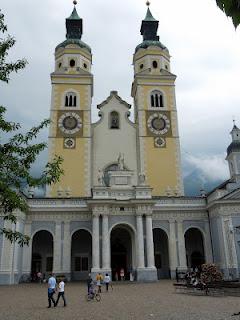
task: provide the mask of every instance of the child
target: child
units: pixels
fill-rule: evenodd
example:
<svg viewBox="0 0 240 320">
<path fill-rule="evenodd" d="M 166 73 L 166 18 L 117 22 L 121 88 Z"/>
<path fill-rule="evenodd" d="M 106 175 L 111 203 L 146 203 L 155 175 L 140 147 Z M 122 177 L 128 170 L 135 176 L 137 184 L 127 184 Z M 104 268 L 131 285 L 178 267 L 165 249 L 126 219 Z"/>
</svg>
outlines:
<svg viewBox="0 0 240 320">
<path fill-rule="evenodd" d="M 54 306 L 56 307 L 60 298 L 61 296 L 62 298 L 64 303 L 64 307 L 66 307 L 66 300 L 64 294 L 65 283 L 64 282 L 62 278 L 60 282 L 59 281 L 58 290 L 58 295 L 57 300 Z"/>
</svg>

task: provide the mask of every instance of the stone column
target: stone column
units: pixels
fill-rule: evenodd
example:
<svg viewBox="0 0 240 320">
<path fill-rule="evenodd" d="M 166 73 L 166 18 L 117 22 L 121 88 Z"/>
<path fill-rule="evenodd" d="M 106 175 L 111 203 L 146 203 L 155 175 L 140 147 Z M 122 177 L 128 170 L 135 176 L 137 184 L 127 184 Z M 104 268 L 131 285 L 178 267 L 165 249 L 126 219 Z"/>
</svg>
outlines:
<svg viewBox="0 0 240 320">
<path fill-rule="evenodd" d="M 186 252 L 185 244 L 185 240 L 183 232 L 183 221 L 178 221 L 177 225 L 178 235 L 178 247 L 179 261 L 179 265 L 178 269 L 183 271 L 187 270 Z"/>
<path fill-rule="evenodd" d="M 169 221 L 169 253 L 170 267 L 171 277 L 172 279 L 175 278 L 176 274 L 176 269 L 178 265 L 177 253 L 176 234 L 176 227 L 175 229 L 176 224 L 175 221 Z"/>
<path fill-rule="evenodd" d="M 57 221 L 56 224 L 55 228 L 55 232 L 53 248 L 53 271 L 56 275 L 57 274 L 62 272 L 61 267 L 61 245 L 62 241 L 61 232 L 61 221 Z"/>
<path fill-rule="evenodd" d="M 155 268 L 154 253 L 153 237 L 152 224 L 152 217 L 151 215 L 147 215 L 146 218 L 146 238 L 147 256 L 147 267 L 150 268 Z"/>
<path fill-rule="evenodd" d="M 212 246 L 210 234 L 210 229 L 209 222 L 207 219 L 205 222 L 205 232 L 203 241 L 204 243 L 204 249 L 205 259 L 207 263 L 212 263 L 213 261 L 212 250 Z"/>
<path fill-rule="evenodd" d="M 110 240 L 109 233 L 108 220 L 108 216 L 107 214 L 103 214 L 102 223 L 102 268 L 106 271 L 110 271 Z"/>
<path fill-rule="evenodd" d="M 11 244 L 11 243 L 7 238 L 3 236 L 2 245 L 1 259 L 0 272 L 0 284 L 4 284 L 6 285 L 13 284 L 14 282 L 14 272 L 13 268 L 14 260 L 14 244 Z M 4 228 L 9 229 L 15 230 L 15 226 L 10 221 L 6 220 L 5 222 L 4 220 Z"/>
<path fill-rule="evenodd" d="M 139 214 L 136 216 L 137 224 L 137 267 L 139 268 L 143 268 L 145 267 L 144 258 L 144 247 L 143 230 L 143 225 L 142 216 L 143 215 Z"/>
<path fill-rule="evenodd" d="M 70 225 L 70 221 L 69 223 L 68 221 L 64 223 L 63 240 L 63 272 L 68 279 L 69 280 L 70 280 L 71 270 L 71 242 Z"/>
<path fill-rule="evenodd" d="M 31 238 L 27 247 L 27 245 L 23 246 L 23 264 L 22 273 L 24 277 L 27 281 L 28 276 L 29 278 L 31 274 L 31 270 L 32 252 L 32 238 Z M 27 223 L 26 225 L 25 223 L 24 233 L 30 237 L 31 237 L 31 223 Z"/>
<path fill-rule="evenodd" d="M 93 213 L 92 224 L 92 272 L 98 272 L 100 267 L 100 263 L 99 244 L 99 215 Z"/>
</svg>

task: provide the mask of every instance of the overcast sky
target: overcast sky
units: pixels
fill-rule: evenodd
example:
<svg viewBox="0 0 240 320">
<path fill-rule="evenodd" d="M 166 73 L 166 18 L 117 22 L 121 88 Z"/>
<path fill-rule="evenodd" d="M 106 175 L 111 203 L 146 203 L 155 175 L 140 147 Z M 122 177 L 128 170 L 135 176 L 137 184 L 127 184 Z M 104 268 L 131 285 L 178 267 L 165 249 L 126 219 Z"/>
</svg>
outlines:
<svg viewBox="0 0 240 320">
<path fill-rule="evenodd" d="M 172 72 L 177 75 L 176 92 L 184 176 L 196 168 L 206 177 L 214 180 L 228 178 L 228 171 L 225 159 L 226 149 L 231 140 L 229 133 L 232 127 L 233 116 L 240 127 L 240 28 L 236 32 L 231 22 L 216 6 L 215 0 L 152 0 L 150 8 L 154 17 L 159 20 L 159 30 L 160 40 L 169 50 L 172 57 L 171 64 Z M 10 59 L 26 58 L 29 63 L 26 69 L 13 76 L 9 85 L 0 84 L 0 103 L 8 108 L 8 119 L 19 121 L 27 128 L 43 119 L 49 117 L 51 85 L 49 76 L 54 67 L 54 48 L 65 39 L 65 18 L 69 16 L 73 8 L 71 0 L 47 0 L 39 1 L 1 0 L 0 7 L 5 15 L 5 21 L 8 26 L 8 32 L 16 38 L 17 42 L 10 55 Z M 80 0 L 77 6 L 78 13 L 83 19 L 84 32 L 82 40 L 91 46 L 93 55 L 92 71 L 94 75 L 93 120 L 97 119 L 96 105 L 105 100 L 111 90 L 116 90 L 123 99 L 132 104 L 132 99 L 130 95 L 133 76 L 132 58 L 135 48 L 142 40 L 140 33 L 141 20 L 145 17 L 147 7 L 144 0 L 113 1 L 107 0 Z M 47 139 L 47 131 L 42 134 L 42 138 Z M 47 156 L 44 152 L 42 159 Z"/>
</svg>

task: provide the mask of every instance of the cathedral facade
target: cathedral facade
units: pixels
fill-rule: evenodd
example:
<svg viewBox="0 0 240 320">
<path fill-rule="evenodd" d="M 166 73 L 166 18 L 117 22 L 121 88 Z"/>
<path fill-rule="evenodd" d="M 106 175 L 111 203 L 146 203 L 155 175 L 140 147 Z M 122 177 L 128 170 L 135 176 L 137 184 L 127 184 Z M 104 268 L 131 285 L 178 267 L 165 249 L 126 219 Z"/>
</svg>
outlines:
<svg viewBox="0 0 240 320">
<path fill-rule="evenodd" d="M 133 58 L 134 74 L 131 93 L 134 101 L 134 121 L 129 120 L 131 105 L 121 99 L 117 91 L 111 91 L 109 97 L 99 105 L 99 120 L 92 124 L 91 115 L 93 88 L 93 76 L 91 72 L 92 59 L 91 48 L 81 40 L 83 22 L 74 6 L 72 14 L 66 21 L 66 40 L 58 45 L 55 50 L 55 69 L 51 75 L 52 91 L 50 117 L 52 121 L 49 133 L 49 161 L 57 154 L 63 157 L 64 174 L 59 182 L 47 188 L 45 198 L 35 198 L 31 190 L 27 197 L 29 208 L 28 213 L 16 212 L 17 218 L 16 230 L 31 236 L 30 245 L 22 248 L 10 242 L 0 234 L 0 284 L 10 284 L 31 279 L 38 271 L 47 276 L 52 271 L 57 275 L 64 275 L 69 280 L 85 280 L 90 272 L 94 275 L 99 272 L 111 274 L 114 281 L 119 277 L 120 270 L 124 268 L 126 280 L 132 275 L 135 281 L 154 281 L 164 278 L 175 278 L 176 270 L 183 271 L 198 266 L 205 262 L 214 262 L 222 271 L 227 279 L 239 277 L 240 256 L 240 131 L 235 124 L 231 132 L 232 141 L 227 150 L 227 159 L 231 178 L 208 194 L 203 193 L 198 197 L 188 197 L 184 195 L 180 156 L 180 146 L 175 95 L 175 76 L 171 70 L 169 50 L 161 43 L 157 35 L 158 23 L 148 8 L 140 30 L 144 40 L 136 48 Z M 11 225 L 0 216 L 0 227 L 11 227 Z"/>
</svg>

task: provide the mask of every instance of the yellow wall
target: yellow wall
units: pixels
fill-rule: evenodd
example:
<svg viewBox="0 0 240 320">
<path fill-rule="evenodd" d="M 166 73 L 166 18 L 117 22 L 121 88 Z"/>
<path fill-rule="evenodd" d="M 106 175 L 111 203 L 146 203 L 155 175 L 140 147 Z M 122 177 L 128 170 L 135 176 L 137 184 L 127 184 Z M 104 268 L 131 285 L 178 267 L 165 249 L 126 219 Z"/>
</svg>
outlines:
<svg viewBox="0 0 240 320">
<path fill-rule="evenodd" d="M 145 154 L 146 172 L 147 182 L 153 189 L 152 193 L 154 196 L 166 194 L 166 190 L 168 186 L 173 190 L 175 190 L 178 184 L 176 164 L 176 151 L 175 142 L 173 138 L 166 138 L 167 148 L 154 148 L 154 142 L 152 137 L 148 137 L 144 139 L 145 150 Z"/>
<path fill-rule="evenodd" d="M 57 197 L 57 191 L 60 187 L 64 191 L 70 188 L 71 196 L 78 197 L 89 196 L 90 192 L 89 182 L 90 180 L 89 164 L 90 160 L 88 152 L 91 138 L 89 138 L 91 134 L 90 128 L 91 116 L 90 114 L 91 110 L 91 96 L 90 98 L 92 82 L 91 75 L 82 77 L 81 76 L 72 78 L 71 75 L 59 77 L 52 74 L 53 91 L 51 117 L 52 121 L 49 138 L 49 160 L 53 159 L 54 155 L 59 155 L 64 159 L 63 166 L 64 174 L 59 182 L 54 185 L 50 186 L 48 195 L 52 197 Z M 75 112 L 79 114 L 80 110 L 84 112 L 81 115 L 84 129 L 73 135 L 65 135 L 58 130 L 58 121 L 60 112 Z M 77 103 L 77 107 L 67 108 L 64 107 L 64 93 L 71 90 L 72 88 L 80 95 L 80 104 Z M 64 135 L 70 137 L 75 137 L 76 141 L 76 145 L 75 149 L 64 149 Z M 66 193 L 63 193 L 62 197 L 66 197 Z M 73 83 L 74 81 L 83 82 L 81 83 Z"/>
<path fill-rule="evenodd" d="M 59 186 L 65 191 L 69 186 L 71 190 L 71 196 L 77 197 L 86 195 L 85 188 L 84 166 L 85 168 L 84 160 L 84 156 L 85 144 L 87 143 L 86 139 L 80 138 L 76 139 L 76 149 L 63 149 L 63 138 L 56 138 L 55 141 L 55 145 L 54 147 L 55 153 L 62 156 L 64 160 L 63 164 L 64 174 L 61 178 L 60 182 L 51 187 L 51 196 L 56 197 Z"/>
</svg>

